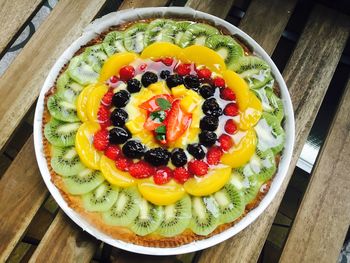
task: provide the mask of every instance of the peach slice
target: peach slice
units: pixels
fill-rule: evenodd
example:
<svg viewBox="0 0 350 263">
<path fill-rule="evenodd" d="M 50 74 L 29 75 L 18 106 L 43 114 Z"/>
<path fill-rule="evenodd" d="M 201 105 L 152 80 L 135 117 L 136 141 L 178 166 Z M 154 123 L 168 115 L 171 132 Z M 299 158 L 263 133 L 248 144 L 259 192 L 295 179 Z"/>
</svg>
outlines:
<svg viewBox="0 0 350 263">
<path fill-rule="evenodd" d="M 92 91 L 96 86 L 96 84 L 91 84 L 83 89 L 83 90 L 79 95 L 76 102 L 77 112 L 78 116 L 82 122 L 84 122 L 88 121 L 87 112 L 87 103 L 89 96 Z"/>
<path fill-rule="evenodd" d="M 240 115 L 239 128 L 242 130 L 247 130 L 250 128 L 254 127 L 260 119 L 262 114 L 262 103 L 252 91 L 250 91 L 249 94 L 249 102 L 248 106 L 245 111 L 241 112 L 240 111 Z"/>
<path fill-rule="evenodd" d="M 98 123 L 98 115 L 97 117 L 98 112 L 103 96 L 107 93 L 108 89 L 106 85 L 102 84 L 101 84 L 97 86 L 90 92 L 90 93 L 88 97 L 86 108 L 86 113 L 89 121 L 93 122 Z"/>
<path fill-rule="evenodd" d="M 240 110 L 243 111 L 248 107 L 249 101 L 249 87 L 242 77 L 241 78 L 238 74 L 233 71 L 229 70 L 227 70 L 223 72 L 223 77 L 225 80 L 226 84 L 229 88 L 233 90 L 236 95 L 237 104 L 238 104 Z"/>
<path fill-rule="evenodd" d="M 141 54 L 141 58 L 145 59 L 146 58 L 155 58 L 170 57 L 174 57 L 178 58 L 181 57 L 182 49 L 178 46 L 177 45 L 165 42 L 157 42 L 153 44 L 152 44 L 145 48 Z"/>
</svg>

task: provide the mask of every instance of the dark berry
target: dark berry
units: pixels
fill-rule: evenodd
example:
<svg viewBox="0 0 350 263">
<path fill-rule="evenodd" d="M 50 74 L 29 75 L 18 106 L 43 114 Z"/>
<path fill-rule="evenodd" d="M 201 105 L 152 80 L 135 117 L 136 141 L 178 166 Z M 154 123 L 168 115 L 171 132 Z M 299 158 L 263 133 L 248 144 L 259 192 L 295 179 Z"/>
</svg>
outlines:
<svg viewBox="0 0 350 263">
<path fill-rule="evenodd" d="M 215 91 L 215 87 L 214 87 L 209 84 L 204 84 L 200 87 L 199 91 L 200 95 L 204 98 L 206 99 L 212 97 L 214 95 Z"/>
<path fill-rule="evenodd" d="M 223 114 L 222 110 L 217 102 L 215 98 L 210 98 L 206 100 L 205 101 L 202 106 L 203 113 L 206 115 L 217 117 L 221 116 Z"/>
<path fill-rule="evenodd" d="M 141 89 L 141 82 L 138 80 L 134 78 L 135 79 L 131 79 L 127 81 L 127 90 L 131 93 L 135 93 L 140 91 Z"/>
<path fill-rule="evenodd" d="M 146 87 L 147 87 L 152 84 L 157 82 L 158 81 L 158 77 L 155 73 L 148 71 L 146 72 L 142 75 L 141 81 L 143 86 Z"/>
<path fill-rule="evenodd" d="M 144 157 L 145 161 L 146 161 L 152 165 L 155 166 L 167 165 L 168 162 L 170 158 L 170 154 L 166 149 L 159 147 L 150 150 L 146 152 Z"/>
<path fill-rule="evenodd" d="M 217 128 L 219 123 L 219 119 L 217 117 L 211 116 L 204 116 L 200 121 L 200 127 L 202 130 L 215 131 Z"/>
<path fill-rule="evenodd" d="M 160 77 L 163 79 L 167 79 L 168 76 L 170 76 L 170 71 L 168 70 L 162 70 L 160 73 Z"/>
<path fill-rule="evenodd" d="M 114 126 L 124 126 L 125 123 L 128 117 L 128 113 L 124 110 L 120 108 L 117 108 L 111 113 L 110 118 L 111 121 Z"/>
<path fill-rule="evenodd" d="M 177 167 L 179 167 L 184 166 L 187 162 L 187 157 L 183 149 L 179 148 L 175 148 L 172 152 L 171 159 L 173 165 Z"/>
<path fill-rule="evenodd" d="M 130 98 L 130 94 L 129 92 L 125 90 L 121 90 L 114 94 L 112 100 L 114 106 L 118 108 L 125 107 L 127 104 Z"/>
<path fill-rule="evenodd" d="M 202 145 L 198 143 L 194 143 L 196 144 L 189 144 L 187 147 L 187 151 L 194 157 L 199 160 L 204 158 L 205 157 L 205 153 L 204 149 Z"/>
<path fill-rule="evenodd" d="M 206 147 L 210 147 L 211 146 L 216 142 L 217 138 L 217 134 L 211 131 L 202 131 L 199 135 L 199 139 L 200 143 L 206 146 Z"/>
<path fill-rule="evenodd" d="M 184 84 L 186 88 L 191 89 L 197 92 L 198 90 L 199 92 L 200 83 L 198 77 L 193 75 L 189 75 L 184 78 Z"/>
<path fill-rule="evenodd" d="M 167 86 L 170 88 L 176 87 L 177 86 L 183 84 L 183 78 L 180 76 L 176 74 L 172 75 L 170 75 L 166 80 Z"/>
<path fill-rule="evenodd" d="M 126 157 L 131 158 L 135 158 L 140 159 L 144 154 L 146 150 L 145 146 L 141 143 L 137 141 L 133 140 L 130 140 L 123 145 L 122 150 L 123 153 Z"/>
<path fill-rule="evenodd" d="M 127 141 L 131 136 L 126 129 L 119 127 L 115 127 L 109 131 L 109 142 L 112 144 L 121 144 Z"/>
</svg>

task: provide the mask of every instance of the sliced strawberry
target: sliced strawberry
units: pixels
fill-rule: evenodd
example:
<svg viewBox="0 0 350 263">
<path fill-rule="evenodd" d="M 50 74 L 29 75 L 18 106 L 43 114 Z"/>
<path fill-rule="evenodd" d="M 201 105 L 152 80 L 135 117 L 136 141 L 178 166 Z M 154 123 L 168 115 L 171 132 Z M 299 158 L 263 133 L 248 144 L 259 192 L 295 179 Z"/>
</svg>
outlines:
<svg viewBox="0 0 350 263">
<path fill-rule="evenodd" d="M 206 174 L 207 174 L 208 170 L 208 164 L 201 160 L 193 160 L 188 163 L 188 171 L 192 174 L 198 176 L 202 176 Z"/>
<path fill-rule="evenodd" d="M 237 130 L 237 126 L 235 122 L 231 119 L 229 119 L 225 124 L 224 128 L 225 132 L 227 132 L 229 134 L 234 134 Z"/>
<path fill-rule="evenodd" d="M 149 116 L 144 124 L 144 127 L 146 130 L 153 131 L 160 126 L 164 124 L 157 122 L 156 122 Z"/>
<path fill-rule="evenodd" d="M 178 138 L 183 134 L 190 124 L 192 116 L 193 115 L 183 112 L 180 106 L 180 100 L 175 100 L 172 105 L 172 107 L 167 117 L 166 122 L 167 120 L 166 129 L 166 140 L 169 142 L 175 141 Z"/>
<path fill-rule="evenodd" d="M 105 151 L 104 153 L 109 159 L 116 160 L 121 154 L 121 150 L 119 146 L 115 145 L 109 145 Z"/>
<path fill-rule="evenodd" d="M 130 159 L 123 157 L 119 157 L 118 159 L 117 157 L 115 164 L 118 169 L 122 171 L 129 171 L 129 167 L 133 164 L 133 161 Z"/>
<path fill-rule="evenodd" d="M 146 110 L 150 112 L 153 112 L 161 109 L 159 105 L 157 104 L 157 100 L 158 98 L 162 98 L 168 100 L 171 104 L 173 100 L 171 95 L 167 94 L 161 94 L 159 95 L 153 96 L 153 97 L 139 105 L 139 107 Z"/>
<path fill-rule="evenodd" d="M 104 151 L 108 146 L 109 143 L 108 136 L 109 135 L 107 130 L 106 129 L 102 129 L 102 130 L 97 131 L 94 135 L 93 143 L 95 148 L 96 149 L 100 151 Z"/>
<path fill-rule="evenodd" d="M 221 149 L 219 147 L 215 146 L 211 148 L 210 148 L 207 153 L 207 160 L 208 164 L 213 165 L 217 165 L 220 161 L 220 159 L 223 153 Z"/>
<path fill-rule="evenodd" d="M 139 161 L 130 165 L 129 169 L 129 173 L 134 177 L 139 179 L 146 178 L 147 178 L 155 174 L 155 169 L 148 163 L 142 160 L 140 161 Z"/>
<path fill-rule="evenodd" d="M 180 167 L 176 168 L 173 172 L 173 176 L 176 181 L 181 184 L 185 183 L 190 177 L 191 176 L 189 172 L 183 167 Z"/>
<path fill-rule="evenodd" d="M 172 177 L 173 173 L 171 169 L 170 168 L 165 166 L 166 167 L 161 167 L 157 168 L 155 175 L 153 177 L 154 182 L 159 185 L 165 184 L 166 183 L 170 181 Z"/>
<path fill-rule="evenodd" d="M 228 151 L 233 145 L 233 141 L 231 137 L 232 136 L 230 136 L 226 134 L 222 134 L 219 138 L 218 140 L 220 144 L 221 149 L 225 151 Z"/>
</svg>

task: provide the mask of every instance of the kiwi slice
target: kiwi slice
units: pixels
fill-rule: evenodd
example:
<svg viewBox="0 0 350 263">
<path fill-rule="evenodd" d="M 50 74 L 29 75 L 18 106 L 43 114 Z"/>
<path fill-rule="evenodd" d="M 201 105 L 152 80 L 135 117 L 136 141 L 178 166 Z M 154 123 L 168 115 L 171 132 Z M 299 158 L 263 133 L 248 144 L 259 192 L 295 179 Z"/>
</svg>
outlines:
<svg viewBox="0 0 350 263">
<path fill-rule="evenodd" d="M 78 96 L 83 89 L 83 87 L 72 79 L 70 77 L 66 70 L 62 75 L 58 78 L 56 88 L 57 86 L 57 94 L 61 97 L 66 101 L 71 102 L 75 102 Z"/>
<path fill-rule="evenodd" d="M 72 58 L 69 64 L 67 71 L 70 77 L 77 82 L 82 85 L 85 86 L 96 82 L 99 76 L 99 74 L 95 72 L 92 66 L 86 62 L 84 58 L 85 54 L 84 53 L 80 55 Z"/>
<path fill-rule="evenodd" d="M 187 30 L 187 29 L 190 25 L 194 23 L 195 22 L 185 21 L 179 21 L 174 24 L 175 28 L 174 36 L 174 40 L 175 44 L 180 45 L 180 42 L 183 35 Z"/>
<path fill-rule="evenodd" d="M 158 206 L 151 203 L 144 199 L 140 199 L 142 200 L 138 203 L 139 207 L 139 213 L 129 226 L 132 231 L 138 235 L 143 236 L 144 236 L 151 233 L 157 229 L 159 227 L 163 220 L 164 211 L 162 206 Z"/>
<path fill-rule="evenodd" d="M 280 123 L 281 123 L 284 117 L 284 112 L 283 103 L 281 99 L 275 94 L 271 88 L 263 88 L 256 90 L 254 90 L 255 94 L 259 97 L 262 103 L 263 111 L 270 113 L 276 117 Z"/>
<path fill-rule="evenodd" d="M 250 162 L 244 167 L 249 167 L 250 171 L 258 177 L 256 178 L 262 182 L 266 182 L 272 177 L 276 170 L 276 166 L 275 157 L 271 149 L 267 149 L 266 151 L 262 151 L 258 148 L 257 148 L 255 153 L 250 160 Z M 245 174 L 247 173 L 246 171 Z"/>
<path fill-rule="evenodd" d="M 168 42 L 173 43 L 174 41 L 175 25 L 175 24 L 172 20 L 166 19 L 156 19 L 151 22 L 147 28 L 144 35 L 144 40 L 145 46 L 147 46 L 155 42 Z"/>
<path fill-rule="evenodd" d="M 87 211 L 98 212 L 105 211 L 109 210 L 116 201 L 118 197 L 119 188 L 112 186 L 106 181 L 105 181 L 97 187 L 97 188 L 90 192 L 86 194 L 82 195 L 82 199 L 84 206 L 84 207 Z"/>
<path fill-rule="evenodd" d="M 205 43 L 206 46 L 216 51 L 225 61 L 226 65 L 229 69 L 233 67 L 234 63 L 241 57 L 244 55 L 244 51 L 240 44 L 237 43 L 233 38 L 229 36 L 219 35 L 213 35 L 209 37 L 208 37 Z"/>
<path fill-rule="evenodd" d="M 182 47 L 186 47 L 192 45 L 204 45 L 208 37 L 215 34 L 219 34 L 219 33 L 218 29 L 207 24 L 197 23 L 189 25 L 186 31 L 181 38 L 179 42 L 180 46 Z"/>
<path fill-rule="evenodd" d="M 104 177 L 101 172 L 97 170 L 93 170 L 86 168 L 74 176 L 72 176 L 63 178 L 63 181 L 69 193 L 73 194 L 74 195 L 80 195 L 85 194 L 91 191 L 101 184 L 104 180 Z"/>
<path fill-rule="evenodd" d="M 66 101 L 61 97 L 59 95 L 55 94 L 55 95 L 49 97 L 48 101 L 47 102 L 47 106 L 50 113 L 53 117 L 59 120 L 67 122 L 76 122 L 80 121 L 80 120 L 77 115 L 77 111 L 76 106 L 74 103 Z"/>
<path fill-rule="evenodd" d="M 44 134 L 46 138 L 52 145 L 57 146 L 64 147 L 71 146 L 75 144 L 75 136 L 77 131 L 81 124 L 80 122 L 76 122 L 70 123 L 60 121 L 53 118 L 45 125 L 44 132 Z"/>
<path fill-rule="evenodd" d="M 126 50 L 124 46 L 124 32 L 117 31 L 113 31 L 109 33 L 105 36 L 105 37 L 102 44 L 103 47 L 108 56 L 110 56 L 116 53 L 123 52 L 127 51 Z"/>
<path fill-rule="evenodd" d="M 104 220 L 107 224 L 111 225 L 126 226 L 130 224 L 137 216 L 139 212 L 139 207 L 138 203 L 140 202 L 141 197 L 136 187 L 131 187 L 129 188 L 124 188 L 120 190 L 117 200 L 111 208 L 107 211 L 102 214 Z"/>
<path fill-rule="evenodd" d="M 70 147 L 59 147 L 53 146 L 51 152 L 52 152 L 51 165 L 52 169 L 57 173 L 63 176 L 70 176 L 75 175 L 82 171 L 86 168 L 81 162 L 78 154 L 76 151 L 74 146 Z"/>
<path fill-rule="evenodd" d="M 217 203 L 219 208 L 220 214 L 220 222 L 223 223 L 228 223 L 233 221 L 242 215 L 244 211 L 245 207 L 244 197 L 242 193 L 242 192 L 235 188 L 235 186 L 231 184 L 227 184 L 220 190 L 213 194 L 213 196 Z"/>
<path fill-rule="evenodd" d="M 128 52 L 129 51 L 139 53 L 141 53 L 145 46 L 144 43 L 144 39 L 145 31 L 147 30 L 148 24 L 146 23 L 136 23 L 126 30 L 124 34 L 124 46 Z"/>
<path fill-rule="evenodd" d="M 86 48 L 83 54 L 83 58 L 92 68 L 96 73 L 100 72 L 102 67 L 104 63 L 108 57 L 103 48 L 102 44 L 98 44 Z"/>
<path fill-rule="evenodd" d="M 258 139 L 258 143 L 257 147 L 262 151 L 267 151 L 265 150 L 271 149 L 275 155 L 280 152 L 281 152 L 284 146 L 285 140 L 285 133 L 278 119 L 273 115 L 269 113 L 263 112 L 262 117 L 254 128 L 256 132 Z"/>
<path fill-rule="evenodd" d="M 189 224 L 191 217 L 191 199 L 187 194 L 185 196 L 174 204 L 168 205 L 164 207 L 164 218 L 156 232 L 163 236 L 169 237 L 177 235 L 181 233 L 186 229 Z"/>
<path fill-rule="evenodd" d="M 220 213 L 217 202 L 215 200 L 211 195 L 206 197 L 192 197 L 192 217 L 189 226 L 193 232 L 199 235 L 207 235 L 211 233 L 216 228 L 219 223 Z"/>
</svg>

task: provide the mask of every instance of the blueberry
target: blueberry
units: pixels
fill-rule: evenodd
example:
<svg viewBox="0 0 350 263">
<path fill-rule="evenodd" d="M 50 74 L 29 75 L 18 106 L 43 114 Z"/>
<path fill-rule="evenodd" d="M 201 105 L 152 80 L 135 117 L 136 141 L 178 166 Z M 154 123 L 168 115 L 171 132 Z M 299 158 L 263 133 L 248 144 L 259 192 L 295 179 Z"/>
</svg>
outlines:
<svg viewBox="0 0 350 263">
<path fill-rule="evenodd" d="M 199 139 L 200 143 L 207 147 L 209 147 L 213 145 L 216 142 L 217 138 L 217 134 L 211 131 L 202 131 L 199 135 Z"/>
<path fill-rule="evenodd" d="M 199 92 L 200 82 L 197 76 L 191 75 L 189 75 L 184 78 L 184 84 L 186 88 L 191 89 L 197 92 L 198 90 Z"/>
<path fill-rule="evenodd" d="M 215 87 L 211 86 L 212 85 L 205 83 L 207 84 L 204 84 L 200 87 L 199 92 L 202 97 L 206 99 L 212 97 L 214 95 L 215 91 Z"/>
<path fill-rule="evenodd" d="M 146 161 L 152 165 L 155 166 L 167 165 L 168 162 L 170 158 L 170 154 L 166 149 L 159 147 L 158 148 L 154 148 L 146 152 L 144 157 L 145 161 Z"/>
<path fill-rule="evenodd" d="M 187 147 L 187 151 L 194 157 L 199 160 L 204 158 L 205 157 L 205 153 L 204 149 L 202 145 L 198 143 L 194 143 L 196 144 L 189 144 Z"/>
<path fill-rule="evenodd" d="M 217 117 L 221 116 L 223 113 L 222 109 L 220 107 L 215 98 L 208 98 L 210 99 L 206 99 L 202 106 L 203 113 L 206 115 Z"/>
<path fill-rule="evenodd" d="M 167 86 L 170 88 L 172 88 L 180 85 L 183 84 L 183 78 L 180 76 L 176 74 L 172 75 L 170 75 L 166 80 Z"/>
<path fill-rule="evenodd" d="M 158 81 L 158 77 L 155 73 L 148 71 L 144 73 L 141 78 L 142 85 L 145 87 L 147 87 L 152 84 L 157 82 Z"/>
<path fill-rule="evenodd" d="M 131 158 L 135 158 L 140 159 L 144 154 L 146 150 L 145 146 L 141 143 L 137 141 L 133 140 L 130 140 L 123 145 L 122 150 L 123 153 L 126 157 Z"/>
<path fill-rule="evenodd" d="M 170 71 L 168 70 L 162 70 L 160 73 L 160 77 L 163 79 L 167 79 L 168 76 L 170 76 Z"/>
<path fill-rule="evenodd" d="M 128 117 L 128 113 L 124 110 L 120 108 L 116 108 L 111 114 L 110 119 L 113 125 L 116 126 L 124 126 L 126 121 Z"/>
<path fill-rule="evenodd" d="M 109 142 L 112 144 L 121 144 L 126 142 L 131 136 L 127 130 L 123 128 L 119 127 L 115 127 L 109 131 Z"/>
<path fill-rule="evenodd" d="M 135 93 L 140 91 L 141 89 L 141 82 L 138 80 L 134 78 L 135 79 L 131 79 L 127 81 L 127 90 L 131 93 Z"/>
<path fill-rule="evenodd" d="M 184 166 L 187 162 L 187 158 L 186 154 L 183 149 L 179 148 L 175 148 L 172 152 L 171 159 L 172 164 L 177 167 L 179 167 Z"/>
<path fill-rule="evenodd" d="M 125 90 L 121 90 L 113 95 L 112 102 L 114 106 L 118 108 L 125 107 L 129 101 L 130 97 L 130 93 L 129 92 Z"/>
<path fill-rule="evenodd" d="M 210 116 L 204 116 L 200 121 L 200 127 L 202 130 L 215 131 L 217 129 L 219 122 L 219 121 L 218 117 Z"/>
</svg>

